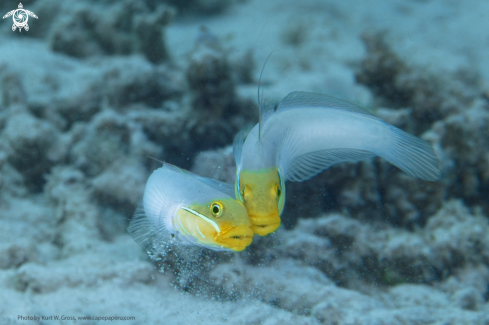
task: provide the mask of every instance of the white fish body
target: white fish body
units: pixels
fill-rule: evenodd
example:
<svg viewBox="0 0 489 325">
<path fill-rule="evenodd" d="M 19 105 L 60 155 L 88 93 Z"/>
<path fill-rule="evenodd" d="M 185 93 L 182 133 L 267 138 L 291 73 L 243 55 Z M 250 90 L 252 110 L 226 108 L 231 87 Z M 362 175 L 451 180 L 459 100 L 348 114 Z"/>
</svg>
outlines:
<svg viewBox="0 0 489 325">
<path fill-rule="evenodd" d="M 391 125 L 350 103 L 319 94 L 300 92 L 293 92 L 284 98 L 275 112 L 266 112 L 262 119 L 262 128 L 260 137 L 258 124 L 251 130 L 241 147 L 235 145 L 235 155 L 238 150 L 237 170 L 258 170 L 278 166 L 286 180 L 303 181 L 337 163 L 347 161 L 359 161 L 375 156 L 380 156 L 398 167 L 409 175 L 432 181 L 440 179 L 438 160 L 430 144 Z"/>
<path fill-rule="evenodd" d="M 391 125 L 350 103 L 319 94 L 302 92 L 293 92 L 284 98 L 276 110 L 267 110 L 260 114 L 260 121 L 245 138 L 244 132 L 239 132 L 234 141 L 234 152 L 237 169 L 235 188 L 235 196 L 245 203 L 255 234 L 264 236 L 274 232 L 281 224 L 280 215 L 283 211 L 285 200 L 285 181 L 304 181 L 335 164 L 348 161 L 352 162 L 359 161 L 376 156 L 380 156 L 399 168 L 409 175 L 431 181 L 438 180 L 441 176 L 438 167 L 438 160 L 430 143 L 407 133 Z"/>
<path fill-rule="evenodd" d="M 151 251 L 155 246 L 171 242 L 184 245 L 195 245 L 204 247 L 214 250 L 241 250 L 250 244 L 253 236 L 250 226 L 249 218 L 243 204 L 230 196 L 234 190 L 232 185 L 201 177 L 166 163 L 162 167 L 154 171 L 147 182 L 143 198 L 127 230 L 137 243 L 147 251 Z M 219 215 L 211 213 L 214 204 L 219 211 Z"/>
</svg>

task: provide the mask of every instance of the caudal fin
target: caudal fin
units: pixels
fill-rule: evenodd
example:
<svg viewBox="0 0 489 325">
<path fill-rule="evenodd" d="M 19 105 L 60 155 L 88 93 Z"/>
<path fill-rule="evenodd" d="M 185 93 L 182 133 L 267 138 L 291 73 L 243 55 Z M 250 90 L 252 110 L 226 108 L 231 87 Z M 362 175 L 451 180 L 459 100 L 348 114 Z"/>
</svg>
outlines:
<svg viewBox="0 0 489 325">
<path fill-rule="evenodd" d="M 387 132 L 388 136 L 384 139 L 385 142 L 377 154 L 402 170 L 408 175 L 430 181 L 435 181 L 441 179 L 441 173 L 438 167 L 439 161 L 436 156 L 432 146 L 430 143 L 390 125 L 387 125 L 389 132 Z"/>
</svg>

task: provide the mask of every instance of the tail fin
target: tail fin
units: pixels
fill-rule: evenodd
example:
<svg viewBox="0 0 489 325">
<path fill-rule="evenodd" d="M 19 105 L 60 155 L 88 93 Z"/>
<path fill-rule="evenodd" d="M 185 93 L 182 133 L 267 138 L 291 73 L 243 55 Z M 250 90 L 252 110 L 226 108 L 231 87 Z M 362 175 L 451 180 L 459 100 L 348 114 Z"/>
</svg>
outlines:
<svg viewBox="0 0 489 325">
<path fill-rule="evenodd" d="M 430 143 L 390 125 L 387 125 L 389 136 L 385 140 L 385 145 L 377 154 L 402 170 L 407 174 L 411 176 L 420 178 L 429 181 L 435 181 L 441 179 L 441 173 L 438 167 L 439 162 Z"/>
</svg>

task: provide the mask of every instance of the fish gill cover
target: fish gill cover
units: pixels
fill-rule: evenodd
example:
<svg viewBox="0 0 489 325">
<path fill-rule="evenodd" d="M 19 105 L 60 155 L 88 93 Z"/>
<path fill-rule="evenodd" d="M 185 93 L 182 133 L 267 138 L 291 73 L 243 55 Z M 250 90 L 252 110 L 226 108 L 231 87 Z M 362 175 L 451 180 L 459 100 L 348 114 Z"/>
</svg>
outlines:
<svg viewBox="0 0 489 325">
<path fill-rule="evenodd" d="M 25 324 L 24 317 L 58 315 L 135 317 L 122 323 L 221 324 L 349 324 L 484 323 L 489 321 L 489 225 L 489 108 L 487 49 L 484 42 L 489 4 L 485 1 L 376 1 L 360 3 L 351 1 L 185 1 L 42 1 L 22 2 L 38 19 L 29 20 L 29 30 L 12 33 L 12 20 L 4 19 L 0 25 L 0 223 L 0 311 L 3 323 Z M 439 159 L 443 180 L 434 183 L 412 178 L 380 158 L 335 165 L 308 181 L 287 184 L 287 200 L 280 230 L 266 237 L 255 237 L 251 245 L 242 253 L 215 252 L 202 248 L 165 244 L 148 257 L 125 231 L 141 196 L 150 173 L 161 165 L 153 157 L 217 180 L 234 182 L 235 169 L 231 146 L 235 133 L 257 123 L 256 94 L 259 68 L 269 53 L 275 50 L 262 79 L 263 97 L 272 105 L 294 90 L 329 94 L 359 104 L 387 122 L 431 142 Z M 3 1 L 0 6 L 4 14 L 18 7 L 17 2 Z"/>
</svg>

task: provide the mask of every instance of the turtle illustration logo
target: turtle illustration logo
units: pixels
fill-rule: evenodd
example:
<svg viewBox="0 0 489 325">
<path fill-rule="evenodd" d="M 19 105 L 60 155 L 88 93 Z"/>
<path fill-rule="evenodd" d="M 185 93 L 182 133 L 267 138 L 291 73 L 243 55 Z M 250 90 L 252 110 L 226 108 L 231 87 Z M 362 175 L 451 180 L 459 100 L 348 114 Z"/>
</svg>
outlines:
<svg viewBox="0 0 489 325">
<path fill-rule="evenodd" d="M 2 19 L 9 18 L 7 17 L 13 16 L 13 20 L 12 31 L 14 31 L 18 28 L 20 33 L 22 28 L 24 28 L 27 32 L 29 29 L 29 27 L 27 23 L 28 19 L 28 16 L 38 19 L 38 17 L 32 12 L 28 10 L 23 9 L 23 7 L 22 3 L 19 3 L 18 8 L 19 9 L 13 10 L 4 15 Z"/>
</svg>

